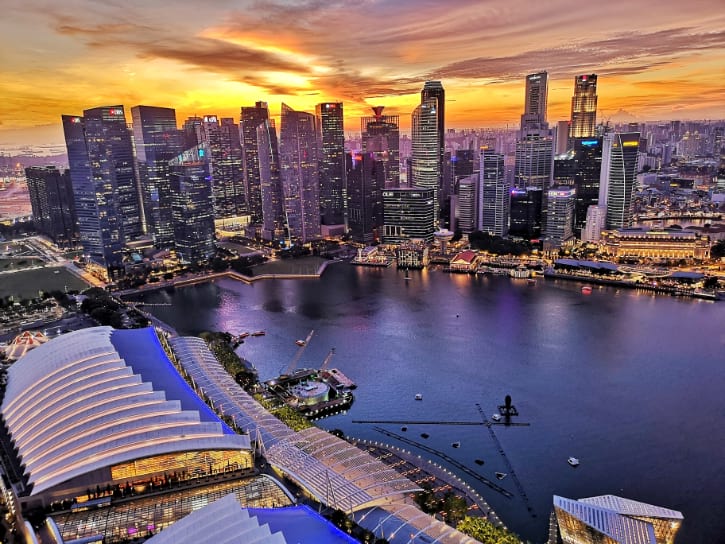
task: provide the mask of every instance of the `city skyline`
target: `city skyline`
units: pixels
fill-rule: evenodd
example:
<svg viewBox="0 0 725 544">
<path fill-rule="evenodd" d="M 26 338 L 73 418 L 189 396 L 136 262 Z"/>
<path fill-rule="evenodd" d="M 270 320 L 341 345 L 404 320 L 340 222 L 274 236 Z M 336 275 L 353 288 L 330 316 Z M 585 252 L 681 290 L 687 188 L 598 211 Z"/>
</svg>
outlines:
<svg viewBox="0 0 725 544">
<path fill-rule="evenodd" d="M 404 132 L 409 130 L 410 114 L 419 102 L 420 85 L 427 80 L 441 80 L 447 92 L 446 128 L 472 128 L 518 124 L 524 99 L 524 76 L 543 70 L 549 73 L 548 119 L 552 122 L 569 118 L 573 77 L 591 72 L 599 75 L 597 120 L 629 116 L 645 122 L 662 119 L 709 119 L 721 117 L 725 84 L 716 76 L 725 57 L 725 19 L 714 0 L 691 1 L 685 14 L 676 2 L 610 3 L 605 7 L 574 4 L 564 0 L 540 5 L 494 2 L 483 5 L 466 0 L 443 4 L 430 2 L 332 2 L 244 2 L 234 9 L 223 6 L 199 11 L 197 3 L 178 2 L 172 12 L 158 2 L 102 6 L 83 0 L 62 7 L 40 0 L 25 2 L 10 0 L 0 23 L 3 51 L 11 51 L 2 64 L 0 144 L 62 143 L 60 116 L 107 104 L 123 104 L 127 109 L 140 104 L 176 108 L 178 118 L 208 114 L 238 118 L 240 106 L 262 100 L 271 103 L 274 118 L 282 101 L 299 111 L 313 111 L 316 103 L 341 101 L 345 103 L 346 131 L 355 130 L 362 115 L 369 115 L 370 106 L 385 105 L 388 113 L 400 115 Z"/>
</svg>

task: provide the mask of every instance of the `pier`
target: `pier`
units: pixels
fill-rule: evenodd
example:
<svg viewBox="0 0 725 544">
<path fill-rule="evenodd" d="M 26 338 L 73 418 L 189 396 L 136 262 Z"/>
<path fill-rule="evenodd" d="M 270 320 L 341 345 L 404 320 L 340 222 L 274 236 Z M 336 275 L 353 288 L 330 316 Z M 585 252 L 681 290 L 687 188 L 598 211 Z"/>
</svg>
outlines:
<svg viewBox="0 0 725 544">
<path fill-rule="evenodd" d="M 513 481 L 526 506 L 529 513 L 534 517 L 537 517 L 524 490 L 504 450 L 493 429 L 493 427 L 489 422 L 488 418 L 479 403 L 475 403 L 477 408 L 485 425 L 488 429 L 490 435 L 503 459 L 508 470 L 508 474 Z"/>
<path fill-rule="evenodd" d="M 444 460 L 453 466 L 497 492 L 508 498 L 513 498 L 514 495 L 509 491 L 474 471 L 473 470 L 440 451 L 392 432 L 386 430 L 379 427 L 373 427 L 374 430 L 389 437 L 397 439 L 405 443 L 423 450 Z"/>
<path fill-rule="evenodd" d="M 413 421 L 399 420 L 352 420 L 352 423 L 371 424 L 385 424 L 408 425 L 474 425 L 481 426 L 485 423 L 476 421 L 433 421 L 417 420 Z"/>
</svg>

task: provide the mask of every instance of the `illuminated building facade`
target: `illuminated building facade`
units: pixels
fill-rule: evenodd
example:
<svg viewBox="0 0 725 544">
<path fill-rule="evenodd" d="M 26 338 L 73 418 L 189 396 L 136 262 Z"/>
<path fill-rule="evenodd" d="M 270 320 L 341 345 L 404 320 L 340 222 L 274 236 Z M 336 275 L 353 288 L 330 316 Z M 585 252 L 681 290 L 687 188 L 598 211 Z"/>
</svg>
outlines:
<svg viewBox="0 0 725 544">
<path fill-rule="evenodd" d="M 58 246 L 65 247 L 73 245 L 77 240 L 75 206 L 71 179 L 69 170 L 61 171 L 54 167 L 29 167 L 25 169 L 27 183 L 32 209 L 34 223 L 37 230 L 51 238 Z"/>
<path fill-rule="evenodd" d="M 199 145 L 182 153 L 169 163 L 172 195 L 172 215 L 176 252 L 182 262 L 196 263 L 208 260 L 214 253 L 214 215 L 212 183 L 208 158 L 209 152 L 205 146 Z"/>
<path fill-rule="evenodd" d="M 575 188 L 563 187 L 549 189 L 547 196 L 547 217 L 546 226 L 544 232 L 545 245 L 549 248 L 558 248 L 570 241 L 574 237 L 573 230 L 573 225 L 576 193 Z"/>
<path fill-rule="evenodd" d="M 553 160 L 553 143 L 550 136 L 538 134 L 531 134 L 516 142 L 514 178 L 514 186 L 518 188 L 535 187 L 544 191 L 548 190 L 552 178 Z"/>
<path fill-rule="evenodd" d="M 321 234 L 320 219 L 319 154 L 319 142 L 315 116 L 305 112 L 296 111 L 283 103 L 281 109 L 281 122 L 279 148 L 281 175 L 284 196 L 286 217 L 289 236 L 305 242 L 320 238 Z"/>
<path fill-rule="evenodd" d="M 383 115 L 383 106 L 372 107 L 375 116 L 361 117 L 362 152 L 367 153 L 374 153 L 376 160 L 382 161 L 385 171 L 385 182 L 387 187 L 398 187 L 400 183 L 399 119 L 399 115 Z"/>
<path fill-rule="evenodd" d="M 602 138 L 597 138 L 576 140 L 574 144 L 574 156 L 576 164 L 576 171 L 574 177 L 574 186 L 576 190 L 576 199 L 574 223 L 575 234 L 579 235 L 586 225 L 587 211 L 590 206 L 598 205 L 600 184 L 602 157 Z"/>
<path fill-rule="evenodd" d="M 376 153 L 350 153 L 346 154 L 347 183 L 349 196 L 348 209 L 348 223 L 350 235 L 354 241 L 369 244 L 379 238 L 379 232 L 383 224 L 383 209 L 382 192 L 385 187 L 385 166 L 382 160 L 376 160 Z"/>
<path fill-rule="evenodd" d="M 384 223 L 383 230 L 383 243 L 402 243 L 414 239 L 420 239 L 430 243 L 433 239 L 435 228 L 434 224 L 435 192 L 433 188 L 389 188 L 384 190 L 382 194 L 383 198 Z"/>
<path fill-rule="evenodd" d="M 658 261 L 700 260 L 706 260 L 710 258 L 710 239 L 694 231 L 680 230 L 650 230 L 643 228 L 629 228 L 627 229 L 605 230 L 601 232 L 601 240 L 602 250 L 618 259 L 650 259 Z"/>
<path fill-rule="evenodd" d="M 606 495 L 576 500 L 553 496 L 554 508 L 561 538 L 565 544 L 673 544 L 677 533 L 684 519 L 681 512 L 611 495 Z"/>
<path fill-rule="evenodd" d="M 421 104 L 432 99 L 435 103 L 435 110 L 437 131 L 438 159 L 438 172 L 439 178 L 438 187 L 441 188 L 443 184 L 443 177 L 445 158 L 445 91 L 440 81 L 426 81 L 421 92 Z"/>
<path fill-rule="evenodd" d="M 142 191 L 142 199 L 147 233 L 151 235 L 157 248 L 172 248 L 174 243 L 174 238 L 171 208 L 171 196 L 169 166 L 169 161 L 176 157 L 182 150 L 182 136 L 177 127 L 175 109 L 140 105 L 131 108 L 134 141 Z"/>
<path fill-rule="evenodd" d="M 439 196 L 442 173 L 442 159 L 439 154 L 440 148 L 440 134 L 438 130 L 438 117 L 437 112 L 438 102 L 436 98 L 427 98 L 412 112 L 412 144 L 411 167 L 412 186 L 432 190 L 434 194 L 433 223 L 438 224 L 440 206 L 439 201 Z"/>
<path fill-rule="evenodd" d="M 459 180 L 458 186 L 457 205 L 458 210 L 457 219 L 457 227 L 463 234 L 470 234 L 476 230 L 477 214 L 477 197 L 479 186 L 479 174 L 472 174 Z"/>
<path fill-rule="evenodd" d="M 603 205 L 606 209 L 606 228 L 611 229 L 631 227 L 632 223 L 632 199 L 636 182 L 640 133 L 612 133 L 604 135 L 599 190 L 599 205 Z"/>
<path fill-rule="evenodd" d="M 344 144 L 343 108 L 342 102 L 320 103 L 316 107 L 317 128 L 319 132 L 318 139 L 320 143 L 319 156 L 320 210 L 322 224 L 335 225 L 344 223 L 345 201 L 345 176 L 346 164 Z"/>
<path fill-rule="evenodd" d="M 570 140 L 578 138 L 593 138 L 596 134 L 597 87 L 597 74 L 591 74 L 589 75 L 580 75 L 575 77 L 575 84 L 571 110 L 571 120 L 569 128 L 569 136 Z"/>
<path fill-rule="evenodd" d="M 508 223 L 510 204 L 510 188 L 505 176 L 504 161 L 504 155 L 496 153 L 493 149 L 482 148 L 480 156 L 480 168 L 479 179 L 480 187 L 478 194 L 477 213 L 478 211 L 477 229 L 498 236 L 505 236 L 508 231 Z"/>
<path fill-rule="evenodd" d="M 548 72 L 542 72 L 538 73 L 526 75 L 525 104 L 524 112 L 521 117 L 521 131 L 523 135 L 530 131 L 542 131 L 548 129 L 547 116 Z"/>
<path fill-rule="evenodd" d="M 259 127 L 269 120 L 268 103 L 259 101 L 255 105 L 241 108 L 240 125 L 240 134 L 242 149 L 242 157 L 247 210 L 251 217 L 251 222 L 256 224 L 263 222 L 263 206 L 259 148 L 258 131 Z"/>
<path fill-rule="evenodd" d="M 266 240 L 281 240 L 285 235 L 286 222 L 284 204 L 284 196 L 281 178 L 277 136 L 273 120 L 267 118 L 256 128 L 257 154 L 259 165 L 259 173 L 260 193 L 262 208 L 262 238 Z"/>
</svg>

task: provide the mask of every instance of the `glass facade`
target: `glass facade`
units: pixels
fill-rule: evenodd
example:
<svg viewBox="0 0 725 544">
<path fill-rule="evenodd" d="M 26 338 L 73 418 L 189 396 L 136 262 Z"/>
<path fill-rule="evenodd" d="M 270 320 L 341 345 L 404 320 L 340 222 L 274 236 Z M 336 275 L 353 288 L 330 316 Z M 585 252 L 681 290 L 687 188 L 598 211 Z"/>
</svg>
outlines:
<svg viewBox="0 0 725 544">
<path fill-rule="evenodd" d="M 382 160 L 385 170 L 385 182 L 387 187 L 398 187 L 400 182 L 399 121 L 399 115 L 383 115 L 383 106 L 373 108 L 375 116 L 361 118 L 362 151 L 368 153 L 374 153 L 376 160 Z"/>
<path fill-rule="evenodd" d="M 185 472 L 191 475 L 205 475 L 246 468 L 250 468 L 254 465 L 251 451 L 234 450 L 208 451 L 190 451 L 139 459 L 117 465 L 111 467 L 111 476 L 114 481 L 147 476 L 157 474 L 176 472 Z"/>
<path fill-rule="evenodd" d="M 342 224 L 344 220 L 345 202 L 344 196 L 345 190 L 345 160 L 343 114 L 343 105 L 340 101 L 331 103 L 321 103 L 316 106 L 317 128 L 319 132 L 320 150 L 319 174 L 320 192 L 320 210 L 322 223 L 326 225 Z"/>
<path fill-rule="evenodd" d="M 387 243 L 401 243 L 413 239 L 420 239 L 429 242 L 433 240 L 434 229 L 433 212 L 435 205 L 435 191 L 430 188 L 408 188 L 387 189 L 383 191 L 383 202 L 384 218 L 383 241 Z"/>
<path fill-rule="evenodd" d="M 572 99 L 571 118 L 571 122 L 569 128 L 569 139 L 594 137 L 596 133 L 597 88 L 597 74 L 591 74 L 589 75 L 581 75 L 575 77 L 575 85 L 574 94 Z"/>
</svg>

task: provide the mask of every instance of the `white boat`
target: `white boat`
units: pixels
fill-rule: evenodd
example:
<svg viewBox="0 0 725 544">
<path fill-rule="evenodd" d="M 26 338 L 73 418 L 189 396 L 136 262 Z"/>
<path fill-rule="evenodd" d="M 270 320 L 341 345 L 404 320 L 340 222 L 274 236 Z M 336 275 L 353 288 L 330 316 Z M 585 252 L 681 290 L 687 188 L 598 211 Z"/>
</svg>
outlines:
<svg viewBox="0 0 725 544">
<path fill-rule="evenodd" d="M 457 442 L 452 443 L 452 447 L 455 448 L 459 448 L 461 444 L 460 441 L 455 441 Z"/>
<path fill-rule="evenodd" d="M 501 418 L 500 414 L 493 414 L 491 417 L 492 420 L 497 422 L 501 420 Z"/>
<path fill-rule="evenodd" d="M 504 479 L 507 475 L 507 473 L 497 472 L 495 472 L 495 475 L 498 480 L 500 480 Z"/>
<path fill-rule="evenodd" d="M 421 393 L 417 393 L 415 396 L 415 400 L 422 400 L 422 395 Z"/>
<path fill-rule="evenodd" d="M 577 458 L 573 457 L 569 457 L 567 460 L 568 464 L 569 464 L 573 467 L 579 466 L 580 462 Z"/>
<path fill-rule="evenodd" d="M 302 347 L 306 345 L 306 342 L 303 340 L 296 340 L 296 345 Z"/>
</svg>

